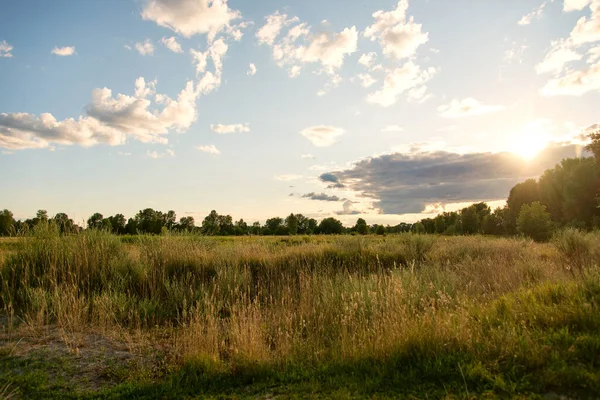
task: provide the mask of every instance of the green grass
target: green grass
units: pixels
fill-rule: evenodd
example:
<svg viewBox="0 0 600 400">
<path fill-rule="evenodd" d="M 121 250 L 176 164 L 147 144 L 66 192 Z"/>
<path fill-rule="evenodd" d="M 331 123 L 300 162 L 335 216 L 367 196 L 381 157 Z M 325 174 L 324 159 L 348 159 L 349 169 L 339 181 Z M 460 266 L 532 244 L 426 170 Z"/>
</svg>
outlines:
<svg viewBox="0 0 600 400">
<path fill-rule="evenodd" d="M 66 238 L 42 227 L 5 258 L 0 274 L 3 334 L 0 338 L 0 388 L 7 384 L 25 397 L 46 398 L 381 398 L 454 398 L 539 397 L 552 393 L 580 398 L 600 397 L 600 280 L 598 236 L 569 231 L 546 245 L 520 239 L 477 237 L 434 237 L 403 235 L 380 237 L 335 237 L 209 238 L 197 236 L 131 237 L 121 238 L 96 231 Z M 577 275 L 569 268 L 572 263 L 579 265 Z"/>
</svg>

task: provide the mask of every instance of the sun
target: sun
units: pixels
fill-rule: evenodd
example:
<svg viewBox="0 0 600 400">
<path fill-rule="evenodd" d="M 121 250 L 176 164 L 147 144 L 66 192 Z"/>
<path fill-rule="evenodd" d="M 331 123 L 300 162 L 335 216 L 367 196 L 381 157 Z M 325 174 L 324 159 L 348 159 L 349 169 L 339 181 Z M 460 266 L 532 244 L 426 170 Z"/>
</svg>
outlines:
<svg viewBox="0 0 600 400">
<path fill-rule="evenodd" d="M 547 135 L 536 131 L 531 131 L 529 132 L 525 132 L 514 139 L 511 151 L 516 154 L 527 160 L 532 160 L 548 145 L 549 139 Z"/>
</svg>

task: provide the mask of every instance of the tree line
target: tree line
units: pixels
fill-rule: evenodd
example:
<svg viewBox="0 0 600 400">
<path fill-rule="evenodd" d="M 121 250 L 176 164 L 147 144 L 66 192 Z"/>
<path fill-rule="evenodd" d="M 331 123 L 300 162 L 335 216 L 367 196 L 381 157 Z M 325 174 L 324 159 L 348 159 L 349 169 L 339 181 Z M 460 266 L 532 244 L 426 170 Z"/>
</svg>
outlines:
<svg viewBox="0 0 600 400">
<path fill-rule="evenodd" d="M 95 212 L 87 221 L 87 229 L 103 229 L 119 235 L 153 234 L 157 235 L 169 232 L 185 232 L 212 236 L 344 234 L 379 234 L 408 232 L 453 235 L 487 234 L 492 235 L 509 235 L 521 233 L 538 240 L 546 240 L 557 227 L 573 227 L 590 230 L 600 228 L 600 131 L 590 135 L 591 143 L 585 148 L 594 155 L 590 157 L 564 159 L 553 168 L 546 170 L 539 179 L 530 179 L 516 185 L 510 191 L 506 206 L 493 210 L 484 202 L 473 204 L 457 212 L 445 212 L 433 218 L 423 219 L 414 224 L 402 223 L 394 226 L 368 225 L 364 218 L 359 218 L 354 226 L 346 228 L 338 219 L 331 217 L 318 221 L 300 214 L 290 214 L 286 218 L 276 217 L 267 219 L 263 226 L 259 221 L 248 224 L 242 219 L 236 221 L 229 215 L 220 215 L 214 210 L 207 215 L 199 227 L 192 216 L 181 217 L 178 221 L 174 211 L 161 212 L 150 208 L 139 211 L 134 217 L 127 219 L 122 213 L 107 217 Z M 0 236 L 18 235 L 28 231 L 40 223 L 54 223 L 62 234 L 73 234 L 82 230 L 66 213 L 58 213 L 50 218 L 46 210 L 39 210 L 34 218 L 23 220 L 14 220 L 12 212 L 6 209 L 0 212 Z"/>
<path fill-rule="evenodd" d="M 529 179 L 514 186 L 510 191 L 506 206 L 492 211 L 486 203 L 476 203 L 457 212 L 445 212 L 433 218 L 422 219 L 414 225 L 414 230 L 418 232 L 452 235 L 459 234 L 472 234 L 509 235 L 521 233 L 538 240 L 547 240 L 556 228 L 571 227 L 585 230 L 600 229 L 600 131 L 589 135 L 591 143 L 585 147 L 594 156 L 578 158 L 565 158 L 553 168 L 547 169 L 539 179 Z"/>
</svg>

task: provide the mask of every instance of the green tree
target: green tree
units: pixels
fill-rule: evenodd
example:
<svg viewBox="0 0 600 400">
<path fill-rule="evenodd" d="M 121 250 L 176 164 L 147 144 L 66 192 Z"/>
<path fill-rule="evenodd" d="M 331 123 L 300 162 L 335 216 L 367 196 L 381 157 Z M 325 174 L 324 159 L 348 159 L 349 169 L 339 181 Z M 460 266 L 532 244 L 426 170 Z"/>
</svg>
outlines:
<svg viewBox="0 0 600 400">
<path fill-rule="evenodd" d="M 319 226 L 319 233 L 324 234 L 342 234 L 344 230 L 343 225 L 340 221 L 332 217 L 330 217 L 322 220 Z"/>
<path fill-rule="evenodd" d="M 285 219 L 285 226 L 287 227 L 289 235 L 296 235 L 298 232 L 300 223 L 298 217 L 292 213 Z"/>
<path fill-rule="evenodd" d="M 540 200 L 538 185 L 537 181 L 534 179 L 530 179 L 526 181 L 518 184 L 513 187 L 510 192 L 507 201 L 507 205 L 510 212 L 508 216 L 508 227 L 511 232 L 514 232 L 516 221 L 522 206 L 525 204 L 532 204 L 532 203 Z"/>
<path fill-rule="evenodd" d="M 102 214 L 100 213 L 94 213 L 93 215 L 89 217 L 87 221 L 87 225 L 88 229 L 102 229 L 104 225 L 103 222 L 104 218 Z"/>
<path fill-rule="evenodd" d="M 195 225 L 195 221 L 193 217 L 192 216 L 188 216 L 186 217 L 181 217 L 179 221 L 179 228 L 181 231 L 190 232 L 194 229 Z"/>
<path fill-rule="evenodd" d="M 67 214 L 63 213 L 57 213 L 52 220 L 57 226 L 61 234 L 69 234 L 75 232 L 75 225 L 72 219 L 69 218 Z"/>
<path fill-rule="evenodd" d="M 220 232 L 219 218 L 219 214 L 213 209 L 203 220 L 201 230 L 204 235 L 214 236 L 219 234 Z"/>
<path fill-rule="evenodd" d="M 586 146 L 586 150 L 587 150 L 593 153 L 595 158 L 597 162 L 600 162 L 600 131 L 596 131 L 596 132 L 590 134 L 589 137 L 591 139 L 591 143 Z"/>
<path fill-rule="evenodd" d="M 15 221 L 13 217 L 13 213 L 7 209 L 5 209 L 0 212 L 0 236 L 7 236 L 11 234 L 15 229 Z"/>
<path fill-rule="evenodd" d="M 268 235 L 276 235 L 283 223 L 284 222 L 282 218 L 278 217 L 274 217 L 266 220 L 266 221 L 263 234 Z"/>
<path fill-rule="evenodd" d="M 480 229 L 480 216 L 477 209 L 476 205 L 472 205 L 461 210 L 460 217 L 462 229 L 463 233 L 469 235 L 478 233 Z"/>
<path fill-rule="evenodd" d="M 384 235 L 386 234 L 386 230 L 384 226 L 380 224 L 380 225 L 377 226 L 376 233 L 378 235 Z"/>
<path fill-rule="evenodd" d="M 240 221 L 236 221 L 234 231 L 237 236 L 246 235 L 248 232 L 248 226 L 246 222 L 242 219 L 238 220 Z"/>
<path fill-rule="evenodd" d="M 519 213 L 517 220 L 517 231 L 537 241 L 547 241 L 551 236 L 553 227 L 550 214 L 547 212 L 546 207 L 537 201 L 530 204 L 524 204 Z"/>
<path fill-rule="evenodd" d="M 363 218 L 359 218 L 356 223 L 355 228 L 356 232 L 362 235 L 365 235 L 369 233 L 369 227 L 367 223 Z"/>
<path fill-rule="evenodd" d="M 112 232 L 116 234 L 122 234 L 126 233 L 126 225 L 127 221 L 124 215 L 122 214 L 117 214 L 108 218 L 108 223 L 110 226 L 111 232 Z"/>
<path fill-rule="evenodd" d="M 424 223 L 418 222 L 412 226 L 412 231 L 415 233 L 420 234 L 424 234 L 425 232 L 425 228 L 423 224 Z"/>
</svg>

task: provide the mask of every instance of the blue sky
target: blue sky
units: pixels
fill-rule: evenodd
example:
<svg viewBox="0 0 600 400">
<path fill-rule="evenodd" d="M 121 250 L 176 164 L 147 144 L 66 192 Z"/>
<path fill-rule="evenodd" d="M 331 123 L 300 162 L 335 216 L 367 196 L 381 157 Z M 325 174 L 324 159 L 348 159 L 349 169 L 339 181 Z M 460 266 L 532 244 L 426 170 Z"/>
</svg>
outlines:
<svg viewBox="0 0 600 400">
<path fill-rule="evenodd" d="M 0 207 L 12 210 L 17 218 L 31 217 L 41 207 L 53 214 L 64 211 L 80 223 L 94 212 L 131 216 L 143 208 L 174 209 L 179 216 L 192 215 L 198 222 L 212 209 L 251 221 L 298 212 L 318 218 L 335 215 L 349 225 L 361 215 L 371 222 L 397 223 L 474 201 L 488 201 L 499 206 L 514 183 L 539 174 L 563 157 L 581 155 L 582 135 L 597 128 L 600 81 L 600 0 L 513 0 L 311 1 L 294 2 L 222 0 L 26 1 L 4 3 L 0 19 L 0 173 L 3 189 Z"/>
</svg>

